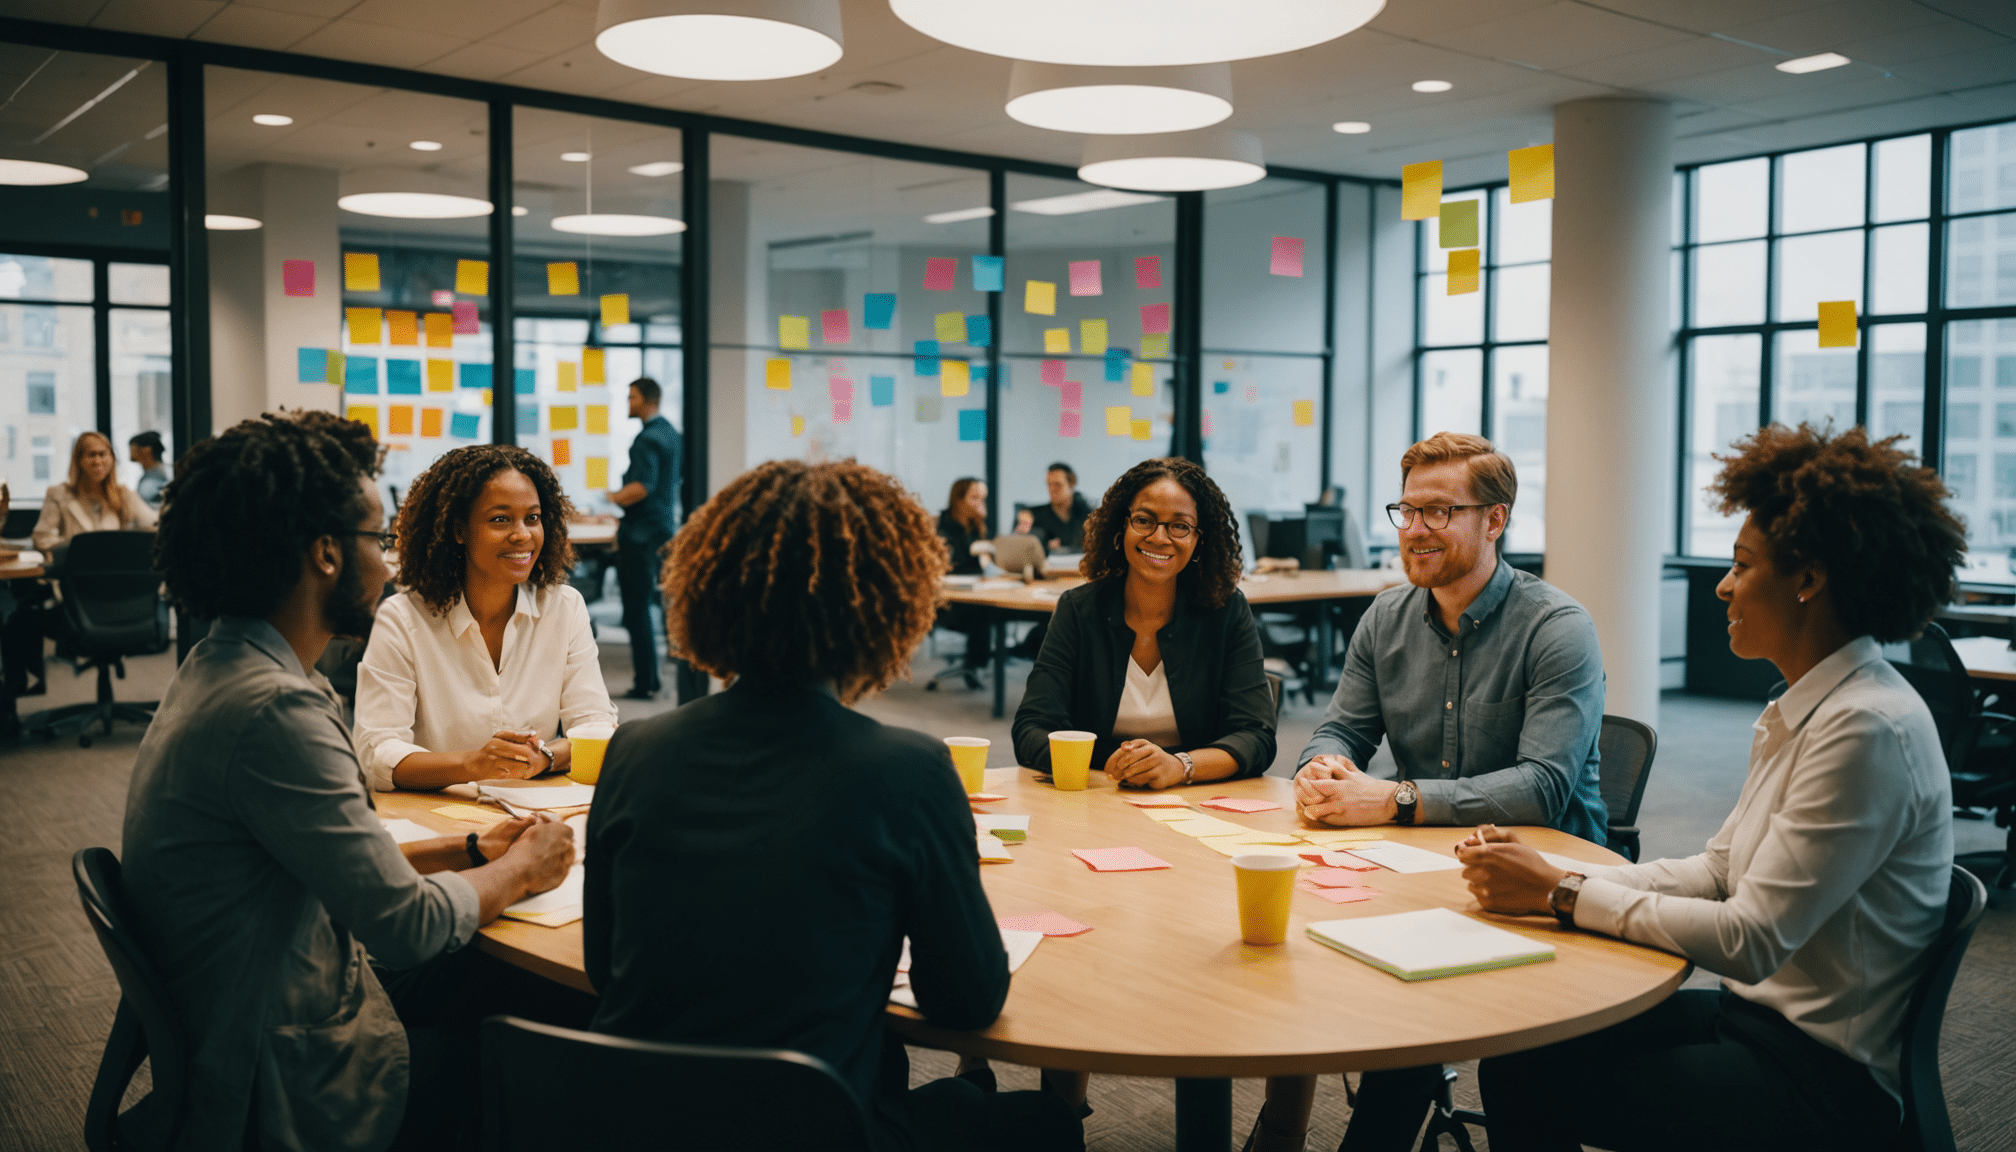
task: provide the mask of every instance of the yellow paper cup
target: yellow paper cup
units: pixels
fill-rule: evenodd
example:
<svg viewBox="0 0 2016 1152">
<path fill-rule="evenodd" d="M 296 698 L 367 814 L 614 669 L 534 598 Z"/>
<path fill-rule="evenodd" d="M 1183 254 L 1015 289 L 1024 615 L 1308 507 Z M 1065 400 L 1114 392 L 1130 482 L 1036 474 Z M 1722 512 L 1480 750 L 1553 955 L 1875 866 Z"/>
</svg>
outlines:
<svg viewBox="0 0 2016 1152">
<path fill-rule="evenodd" d="M 1083 790 L 1088 786 L 1091 757 L 1096 738 L 1093 733 L 1082 731 L 1058 731 L 1049 734 L 1051 757 L 1051 773 L 1054 786 L 1060 790 Z"/>
<path fill-rule="evenodd" d="M 984 790 L 984 775 L 991 741 L 984 738 L 962 737 L 946 737 L 943 742 L 948 746 L 954 766 L 960 777 L 965 790 L 970 795 Z"/>
<path fill-rule="evenodd" d="M 1275 854 L 1247 854 L 1232 857 L 1237 883 L 1237 900 L 1242 939 L 1251 945 L 1278 945 L 1286 940 L 1291 899 L 1299 862 L 1295 857 Z"/>
<path fill-rule="evenodd" d="M 568 733 L 571 745 L 571 762 L 569 776 L 575 782 L 593 785 L 597 782 L 609 741 L 615 728 L 608 725 L 587 725 Z"/>
</svg>

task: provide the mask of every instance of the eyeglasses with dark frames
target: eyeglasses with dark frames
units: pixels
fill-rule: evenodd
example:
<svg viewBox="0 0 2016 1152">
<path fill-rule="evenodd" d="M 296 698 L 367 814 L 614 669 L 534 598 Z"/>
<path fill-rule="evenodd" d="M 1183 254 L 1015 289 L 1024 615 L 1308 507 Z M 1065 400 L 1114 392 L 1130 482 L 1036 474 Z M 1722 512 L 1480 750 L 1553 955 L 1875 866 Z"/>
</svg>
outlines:
<svg viewBox="0 0 2016 1152">
<path fill-rule="evenodd" d="M 1189 522 L 1177 521 L 1162 522 L 1155 520 L 1151 515 L 1136 512 L 1128 517 L 1127 525 L 1130 530 L 1145 537 L 1153 535 L 1157 527 L 1165 529 L 1169 538 L 1173 541 L 1181 541 L 1189 538 L 1197 528 Z"/>
<path fill-rule="evenodd" d="M 352 530 L 341 534 L 377 540 L 382 550 L 389 552 L 394 550 L 397 542 L 397 533 L 393 530 L 374 531 L 368 530 Z"/>
<path fill-rule="evenodd" d="M 1424 527 L 1429 530 L 1440 530 L 1447 527 L 1456 511 L 1471 509 L 1487 509 L 1497 505 L 1491 504 L 1450 505 L 1427 505 L 1418 507 L 1402 503 L 1386 505 L 1389 520 L 1396 529 L 1404 529 L 1419 513 Z"/>
</svg>

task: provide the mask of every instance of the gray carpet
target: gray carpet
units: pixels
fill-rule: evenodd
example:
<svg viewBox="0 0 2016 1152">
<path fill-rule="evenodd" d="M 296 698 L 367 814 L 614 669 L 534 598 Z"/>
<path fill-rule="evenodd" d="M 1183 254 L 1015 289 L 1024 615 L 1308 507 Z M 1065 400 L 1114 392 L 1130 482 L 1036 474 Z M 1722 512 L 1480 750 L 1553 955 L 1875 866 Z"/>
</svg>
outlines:
<svg viewBox="0 0 2016 1152">
<path fill-rule="evenodd" d="M 80 846 L 118 846 L 125 786 L 140 730 L 126 724 L 85 751 L 71 741 L 0 746 L 0 872 L 8 878 L 6 932 L 0 936 L 0 1150 L 82 1149 L 81 1115 L 117 999 L 116 984 L 79 911 L 67 861 Z M 1961 970 L 1946 1021 L 1942 1065 L 1960 1148 L 1974 1150 L 2016 1149 L 2016 1102 L 2009 1094 L 2016 1058 L 2016 910 L 1990 911 Z M 1755 706 L 1670 693 L 1664 702 L 1659 755 L 1640 817 L 1647 856 L 1692 853 L 1718 825 L 1741 787 Z M 1104 1076 L 1093 1080 L 1088 1137 L 1096 1152 L 1145 1152 L 1173 1147 L 1172 1092 L 1169 1082 Z M 978 735 L 996 740 L 996 763 L 1010 763 L 1008 722 L 988 716 L 991 693 L 954 688 L 928 693 L 917 684 L 902 684 L 862 707 L 882 720 L 939 735 Z M 1316 1152 L 1335 1148 L 1348 1118 L 1343 1084 L 1333 1076 L 1320 1087 L 1308 1148 Z M 1286 772 L 1321 716 L 1321 707 L 1293 699 L 1283 715 L 1276 772 Z M 173 668 L 168 656 L 132 661 L 117 694 L 129 699 L 158 699 Z M 38 708 L 89 699 L 93 682 L 57 671 L 47 698 L 25 702 Z M 1260 1105 L 1261 1084 L 1242 1081 L 1235 1086 L 1233 1147 L 1242 1140 Z M 603 664 L 612 691 L 628 687 L 628 656 L 615 630 L 606 630 Z M 1999 830 L 1965 821 L 1957 826 L 1961 850 L 2000 846 Z M 950 1072 L 951 1059 L 940 1053 L 914 1050 L 914 1077 L 920 1081 Z M 1004 1089 L 1036 1086 L 1032 1069 L 998 1068 Z M 626 720 L 661 711 L 670 703 L 621 701 Z M 919 680 L 943 665 L 928 645 L 916 661 Z M 1475 1079 L 1466 1068 L 1458 1100 L 1475 1106 Z M 1026 665 L 1010 670 L 1011 713 Z M 958 639 L 939 637 L 944 652 L 956 651 Z"/>
</svg>

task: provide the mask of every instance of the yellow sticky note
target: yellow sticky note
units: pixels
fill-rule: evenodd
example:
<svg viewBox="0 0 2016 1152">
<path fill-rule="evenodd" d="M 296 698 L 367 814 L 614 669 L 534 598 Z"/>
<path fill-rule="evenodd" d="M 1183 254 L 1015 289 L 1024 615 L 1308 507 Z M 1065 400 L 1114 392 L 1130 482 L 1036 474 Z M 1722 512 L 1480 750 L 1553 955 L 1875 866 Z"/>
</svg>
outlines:
<svg viewBox="0 0 2016 1152">
<path fill-rule="evenodd" d="M 1081 352 L 1090 355 L 1102 355 L 1107 351 L 1109 344 L 1109 337 L 1107 321 L 1103 319 L 1087 319 L 1079 321 Z"/>
<path fill-rule="evenodd" d="M 1405 165 L 1402 172 L 1402 220 L 1432 219 L 1439 216 L 1442 198 L 1443 164 L 1438 160 Z"/>
<path fill-rule="evenodd" d="M 575 262 L 556 262 L 546 264 L 548 285 L 547 294 L 553 296 L 575 296 L 580 294 L 578 267 Z"/>
<path fill-rule="evenodd" d="M 488 409 L 492 408 L 494 404 L 492 390 L 489 388 L 483 388 L 480 393 L 481 397 L 481 405 L 484 409 Z"/>
<path fill-rule="evenodd" d="M 795 437 L 803 435 L 805 426 L 805 420 L 803 416 L 794 414 L 791 418 L 791 434 Z"/>
<path fill-rule="evenodd" d="M 630 302 L 628 294 L 607 294 L 600 297 L 601 315 L 601 324 L 605 327 L 616 325 L 626 325 L 630 323 Z"/>
<path fill-rule="evenodd" d="M 430 312 L 424 316 L 425 343 L 429 347 L 453 347 L 453 316 L 449 313 Z"/>
<path fill-rule="evenodd" d="M 1376 830 L 1352 830 L 1300 830 L 1298 833 L 1304 841 L 1327 847 L 1356 843 L 1379 842 L 1384 840 L 1383 834 Z"/>
<path fill-rule="evenodd" d="M 606 366 L 605 351 L 600 348 L 584 348 L 582 352 L 582 383 L 587 384 L 606 384 Z"/>
<path fill-rule="evenodd" d="M 556 438 L 551 441 L 551 463 L 556 466 L 565 466 L 571 463 L 571 441 L 566 438 Z"/>
<path fill-rule="evenodd" d="M 970 375 L 968 362 L 961 360 L 943 360 L 941 364 L 940 381 L 942 397 L 962 397 L 969 394 Z"/>
<path fill-rule="evenodd" d="M 550 431 L 569 431 L 578 428 L 579 409 L 571 404 L 564 406 L 550 406 L 549 411 L 549 420 L 548 427 Z"/>
<path fill-rule="evenodd" d="M 598 491 L 607 490 L 609 485 L 608 468 L 608 459 L 604 457 L 587 457 L 584 462 L 585 478 L 585 485 L 589 490 Z"/>
<path fill-rule="evenodd" d="M 414 427 L 414 408 L 410 405 L 391 405 L 388 409 L 388 435 L 412 435 Z"/>
<path fill-rule="evenodd" d="M 1110 436 L 1127 436 L 1131 434 L 1132 417 L 1130 408 L 1125 406 L 1110 406 L 1105 409 L 1106 434 Z"/>
<path fill-rule="evenodd" d="M 455 293 L 467 295 L 488 295 L 488 261 L 472 260 L 457 260 Z"/>
<path fill-rule="evenodd" d="M 1447 249 L 1476 247 L 1479 243 L 1478 210 L 1479 201 L 1475 200 L 1447 201 L 1441 205 L 1438 226 L 1438 246 Z"/>
<path fill-rule="evenodd" d="M 464 822 L 487 825 L 507 818 L 508 814 L 500 810 L 485 809 L 471 805 L 451 804 L 431 809 L 434 814 Z"/>
<path fill-rule="evenodd" d="M 1513 203 L 1550 199 L 1555 197 L 1554 147 L 1551 143 L 1508 151 L 1508 165 L 1510 177 L 1509 200 Z"/>
<path fill-rule="evenodd" d="M 801 316 L 780 315 L 778 319 L 779 348 L 789 350 L 801 350 L 809 348 L 809 318 Z"/>
<path fill-rule="evenodd" d="M 1858 332 L 1855 300 L 1843 301 L 1819 302 L 1818 307 L 1818 347 L 1856 347 L 1858 340 Z"/>
<path fill-rule="evenodd" d="M 770 390 L 789 391 L 792 386 L 791 360 L 782 358 L 770 358 L 765 361 L 765 387 Z"/>
<path fill-rule="evenodd" d="M 1152 365 L 1137 362 L 1130 367 L 1130 390 L 1132 395 L 1150 397 L 1154 395 L 1154 370 Z"/>
<path fill-rule="evenodd" d="M 1070 332 L 1068 328 L 1052 328 L 1043 330 L 1043 345 L 1045 354 L 1067 354 L 1071 352 Z"/>
<path fill-rule="evenodd" d="M 388 342 L 394 345 L 417 345 L 419 341 L 418 330 L 418 318 L 416 312 L 400 310 L 391 310 L 386 313 L 386 319 L 389 327 Z"/>
<path fill-rule="evenodd" d="M 1030 280 L 1025 282 L 1025 312 L 1040 315 L 1055 315 L 1056 307 L 1056 283 Z"/>
<path fill-rule="evenodd" d="M 454 361 L 443 359 L 427 359 L 425 365 L 426 387 L 428 391 L 453 392 L 455 385 L 454 375 L 455 367 Z"/>
<path fill-rule="evenodd" d="M 430 407 L 422 409 L 420 413 L 420 436 L 439 438 L 443 433 L 444 409 Z"/>
<path fill-rule="evenodd" d="M 377 308 L 346 308 L 348 341 L 353 344 L 377 344 L 381 342 L 382 311 Z"/>
<path fill-rule="evenodd" d="M 1448 255 L 1447 285 L 1445 294 L 1450 296 L 1478 292 L 1480 283 L 1480 248 L 1451 250 Z"/>
<path fill-rule="evenodd" d="M 346 358 L 341 352 L 330 351 L 327 360 L 327 383 L 339 385 L 344 383 L 345 365 Z"/>
<path fill-rule="evenodd" d="M 563 392 L 573 392 L 578 390 L 578 379 L 579 365 L 573 362 L 561 361 L 556 363 L 557 373 L 557 390 Z"/>
<path fill-rule="evenodd" d="M 378 435 L 378 410 L 376 405 L 349 405 L 346 412 L 346 418 L 352 421 L 363 423 L 370 428 L 374 438 Z"/>
<path fill-rule="evenodd" d="M 378 255 L 371 253 L 346 253 L 344 255 L 344 286 L 346 291 L 381 291 L 380 269 Z"/>
<path fill-rule="evenodd" d="M 1195 818 L 1201 814 L 1187 808 L 1153 808 L 1141 810 L 1142 814 L 1155 821 L 1165 824 Z"/>
<path fill-rule="evenodd" d="M 609 430 L 609 406 L 591 404 L 585 406 L 584 431 L 593 435 L 607 435 Z"/>
<path fill-rule="evenodd" d="M 1255 830 L 1236 823 L 1200 814 L 1191 820 L 1176 823 L 1169 826 L 1173 830 L 1185 835 L 1199 838 L 1210 836 L 1241 836 Z"/>
<path fill-rule="evenodd" d="M 965 343 L 967 338 L 965 315 L 955 311 L 939 313 L 934 316 L 934 324 L 935 338 L 942 343 Z"/>
<path fill-rule="evenodd" d="M 1148 419 L 1133 419 L 1131 423 L 1131 439 L 1138 441 L 1145 441 L 1151 439 L 1152 433 L 1152 422 Z"/>
<path fill-rule="evenodd" d="M 1296 427 L 1310 427 L 1315 425 L 1315 402 L 1310 399 L 1298 399 L 1293 402 L 1293 422 Z"/>
<path fill-rule="evenodd" d="M 1141 339 L 1141 358 L 1146 359 L 1168 358 L 1169 354 L 1169 335 L 1165 333 L 1144 334 Z"/>
</svg>

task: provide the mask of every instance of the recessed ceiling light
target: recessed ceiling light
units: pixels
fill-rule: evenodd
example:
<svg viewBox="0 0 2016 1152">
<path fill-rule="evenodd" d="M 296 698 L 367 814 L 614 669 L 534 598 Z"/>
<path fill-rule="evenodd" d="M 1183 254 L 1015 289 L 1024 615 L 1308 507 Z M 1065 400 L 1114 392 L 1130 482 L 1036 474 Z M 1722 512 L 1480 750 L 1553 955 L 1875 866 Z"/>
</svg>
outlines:
<svg viewBox="0 0 2016 1152">
<path fill-rule="evenodd" d="M 555 217 L 551 222 L 553 229 L 567 233 L 606 236 L 637 237 L 662 235 L 683 232 L 687 226 L 684 221 L 661 216 L 597 213 Z"/>
<path fill-rule="evenodd" d="M 512 208 L 511 214 L 515 217 L 523 217 L 529 215 L 529 208 L 519 205 Z"/>
<path fill-rule="evenodd" d="M 205 219 L 206 229 L 228 231 L 255 230 L 263 228 L 261 220 L 241 216 L 221 214 L 206 214 Z"/>
<path fill-rule="evenodd" d="M 1411 87 L 1413 91 L 1423 93 L 1437 93 L 1449 91 L 1453 88 L 1453 83 L 1442 80 L 1423 80 L 1412 83 Z"/>
<path fill-rule="evenodd" d="M 431 152 L 442 150 L 444 146 L 440 142 L 424 140 L 417 140 L 409 143 L 409 148 L 416 151 Z"/>
<path fill-rule="evenodd" d="M 932 38 L 963 48 L 1017 60 L 1095 66 L 1158 66 L 1212 63 L 1275 55 L 1331 41 L 1364 25 L 1385 6 L 1383 0 L 1166 0 L 891 0 L 889 8 L 901 20 Z"/>
<path fill-rule="evenodd" d="M 1335 122 L 1332 126 L 1333 131 L 1342 134 L 1363 134 L 1371 131 L 1371 126 L 1368 122 L 1356 121 Z"/>
<path fill-rule="evenodd" d="M 1852 62 L 1849 57 L 1833 52 L 1827 52 L 1783 61 L 1773 66 L 1779 71 L 1794 74 L 1803 74 L 1830 69 L 1846 65 Z"/>
<path fill-rule="evenodd" d="M 90 178 L 85 170 L 68 165 L 0 157 L 0 185 L 27 186 L 61 185 L 80 182 Z"/>
<path fill-rule="evenodd" d="M 1013 210 L 1040 215 L 1068 215 L 1162 201 L 1165 197 L 1102 188 L 1091 191 L 1017 202 L 1010 205 Z"/>
<path fill-rule="evenodd" d="M 596 48 L 615 62 L 650 73 L 702 80 L 761 80 L 798 76 L 817 71 L 841 59 L 843 49 L 839 0 L 793 0 L 789 3 L 727 5 L 708 0 L 603 0 L 598 10 Z M 722 8 L 762 9 L 763 15 L 727 14 Z"/>
<path fill-rule="evenodd" d="M 678 173 L 684 170 L 684 163 L 672 161 L 658 161 L 632 166 L 626 170 L 632 174 L 648 177 L 660 177 Z"/>
<path fill-rule="evenodd" d="M 992 207 L 983 206 L 935 213 L 923 217 L 924 222 L 935 224 L 947 224 L 992 217 L 995 213 Z"/>
<path fill-rule="evenodd" d="M 587 162 L 592 158 L 589 152 L 571 151 L 560 154 L 560 159 L 567 162 Z"/>
<path fill-rule="evenodd" d="M 255 124 L 266 126 L 284 126 L 291 125 L 294 121 L 292 117 L 280 114 L 256 114 L 251 118 Z"/>
</svg>

